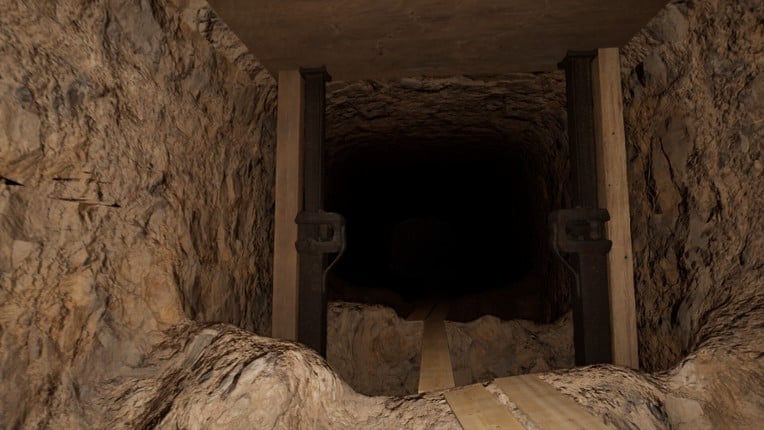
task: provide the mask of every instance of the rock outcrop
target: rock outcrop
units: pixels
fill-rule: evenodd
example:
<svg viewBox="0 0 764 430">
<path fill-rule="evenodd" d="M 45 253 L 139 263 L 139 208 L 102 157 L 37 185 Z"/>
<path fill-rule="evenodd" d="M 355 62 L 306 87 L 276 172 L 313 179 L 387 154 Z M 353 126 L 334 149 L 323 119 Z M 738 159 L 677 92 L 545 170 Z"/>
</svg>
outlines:
<svg viewBox="0 0 764 430">
<path fill-rule="evenodd" d="M 328 312 L 327 361 L 338 375 L 358 392 L 369 395 L 404 395 L 417 393 L 421 358 L 423 322 L 402 320 L 392 309 L 383 306 L 341 302 L 331 302 Z M 493 316 L 485 316 L 470 322 L 446 322 L 446 330 L 456 386 L 489 381 L 494 378 L 574 367 L 572 320 L 569 314 L 552 324 L 537 324 L 524 320 L 503 321 Z"/>
</svg>

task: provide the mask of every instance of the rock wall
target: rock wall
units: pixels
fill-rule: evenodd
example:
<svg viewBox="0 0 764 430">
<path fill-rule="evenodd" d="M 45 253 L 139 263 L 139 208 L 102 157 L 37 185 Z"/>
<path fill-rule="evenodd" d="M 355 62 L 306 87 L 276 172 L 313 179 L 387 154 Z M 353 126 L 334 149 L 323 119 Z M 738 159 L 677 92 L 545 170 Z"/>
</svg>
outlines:
<svg viewBox="0 0 764 430">
<path fill-rule="evenodd" d="M 764 233 L 764 178 L 764 125 L 761 120 L 764 115 L 764 30 L 762 26 L 764 7 L 760 1 L 699 1 L 671 3 L 623 51 L 623 71 L 630 182 L 638 307 L 641 363 L 646 370 L 661 370 L 673 365 L 689 353 L 733 332 L 746 338 L 760 333 L 762 307 L 764 303 Z M 742 345 L 751 342 L 740 338 Z"/>
<path fill-rule="evenodd" d="M 550 324 L 538 324 L 525 320 L 504 321 L 489 315 L 468 323 L 446 322 L 446 330 L 456 386 L 488 381 L 500 377 L 543 372 L 574 367 L 573 326 L 571 314 L 569 313 Z"/>
<path fill-rule="evenodd" d="M 355 390 L 366 395 L 403 395 L 416 393 L 418 388 L 423 323 L 419 321 L 407 321 L 399 317 L 393 309 L 382 306 L 373 306 L 344 302 L 330 302 L 327 319 L 327 361 L 334 371 Z"/>
<path fill-rule="evenodd" d="M 666 7 L 623 51 L 623 72 L 635 260 L 641 366 L 650 372 L 670 368 L 668 384 L 673 391 L 664 401 L 672 423 L 682 422 L 686 428 L 752 428 L 764 417 L 764 234 L 764 164 L 764 75 L 764 3 L 745 1 L 677 1 Z M 683 403 L 676 398 L 699 402 L 693 405 Z M 701 412 L 702 419 L 689 411 Z"/>
<path fill-rule="evenodd" d="M 275 92 L 271 79 L 234 66 L 190 25 L 200 10 L 153 1 L 39 2 L 1 1 L 0 6 L 0 202 L 0 375 L 6 389 L 0 397 L 1 427 L 99 427 L 97 402 L 103 381 L 143 366 L 164 330 L 186 320 L 225 322 L 266 334 L 270 332 L 270 278 L 274 164 Z"/>
</svg>

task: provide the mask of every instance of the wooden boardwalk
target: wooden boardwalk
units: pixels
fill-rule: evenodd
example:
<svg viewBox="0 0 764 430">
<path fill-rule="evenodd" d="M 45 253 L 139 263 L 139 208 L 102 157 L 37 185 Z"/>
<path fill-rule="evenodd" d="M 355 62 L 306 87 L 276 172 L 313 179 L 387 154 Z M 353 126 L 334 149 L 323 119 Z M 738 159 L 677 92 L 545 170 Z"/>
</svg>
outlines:
<svg viewBox="0 0 764 430">
<path fill-rule="evenodd" d="M 604 423 L 602 419 L 592 415 L 577 403 L 534 375 L 521 375 L 496 379 L 494 383 L 521 412 L 541 430 L 599 430 L 612 428 Z M 408 320 L 424 320 L 419 386 L 419 392 L 447 389 L 454 387 L 454 380 L 444 319 L 448 313 L 448 304 L 423 303 Z M 445 397 L 459 422 L 465 430 L 525 430 L 525 428 L 509 409 L 481 384 L 475 384 L 445 392 Z"/>
<path fill-rule="evenodd" d="M 420 370 L 419 387 L 418 392 L 423 392 L 451 388 L 455 386 L 448 342 L 445 329 L 444 319 L 448 312 L 448 304 L 442 303 L 436 306 L 424 321 Z"/>
</svg>

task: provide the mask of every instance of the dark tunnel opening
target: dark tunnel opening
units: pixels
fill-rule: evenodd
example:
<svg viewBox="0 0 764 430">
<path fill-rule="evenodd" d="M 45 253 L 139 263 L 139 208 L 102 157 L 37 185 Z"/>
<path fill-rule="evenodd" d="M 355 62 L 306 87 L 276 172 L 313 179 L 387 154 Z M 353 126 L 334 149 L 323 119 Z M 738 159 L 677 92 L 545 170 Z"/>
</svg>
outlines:
<svg viewBox="0 0 764 430">
<path fill-rule="evenodd" d="M 549 273 L 546 225 L 548 180 L 534 166 L 537 162 L 532 153 L 498 140 L 443 142 L 424 142 L 413 139 L 398 139 L 395 143 L 377 142 L 357 144 L 328 163 L 326 183 L 326 208 L 345 215 L 347 226 L 346 252 L 327 277 L 330 299 L 388 305 L 405 317 L 417 303 L 428 300 L 448 300 L 452 302 L 449 320 L 468 321 L 489 313 L 504 319 L 520 318 L 546 322 L 557 316 L 550 301 L 558 293 L 548 290 L 560 287 L 560 280 Z"/>
</svg>

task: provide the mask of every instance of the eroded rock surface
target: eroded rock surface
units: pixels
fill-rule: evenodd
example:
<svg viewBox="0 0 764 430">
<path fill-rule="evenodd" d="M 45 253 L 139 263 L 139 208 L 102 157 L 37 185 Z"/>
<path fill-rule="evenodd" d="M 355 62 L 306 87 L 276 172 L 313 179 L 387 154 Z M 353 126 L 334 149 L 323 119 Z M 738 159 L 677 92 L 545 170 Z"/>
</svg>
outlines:
<svg viewBox="0 0 764 430">
<path fill-rule="evenodd" d="M 0 421 L 6 427 L 102 427 L 104 410 L 97 392 L 113 378 L 143 366 L 165 330 L 187 320 L 228 322 L 252 330 L 269 331 L 271 220 L 273 170 L 274 88 L 257 82 L 214 51 L 210 44 L 183 23 L 179 8 L 159 2 L 2 2 L 0 35 L 0 175 L 8 179 L 0 187 L 0 366 L 6 393 L 0 396 Z"/>
<path fill-rule="evenodd" d="M 408 321 L 398 316 L 393 309 L 382 306 L 333 301 L 328 308 L 327 361 L 336 372 L 358 392 L 369 395 L 402 395 L 416 393 L 418 388 L 423 325 L 422 321 Z M 538 324 L 528 321 L 503 321 L 490 315 L 466 323 L 446 321 L 446 329 L 456 386 L 489 381 L 493 378 L 573 367 L 573 338 L 571 317 L 567 315 L 553 324 Z"/>
<path fill-rule="evenodd" d="M 330 302 L 327 319 L 327 361 L 335 371 L 357 391 L 369 395 L 402 395 L 416 393 L 418 385 L 423 325 L 422 321 L 407 321 L 399 317 L 393 309 L 387 307 L 343 302 Z"/>
<path fill-rule="evenodd" d="M 552 370 L 574 367 L 573 328 L 571 315 L 567 314 L 559 320 L 550 324 L 536 324 L 530 321 L 522 320 L 503 321 L 493 316 L 484 316 L 472 322 L 462 323 L 446 321 L 446 329 L 456 385 L 464 385 L 491 380 L 498 377 L 544 372 Z"/>
</svg>

